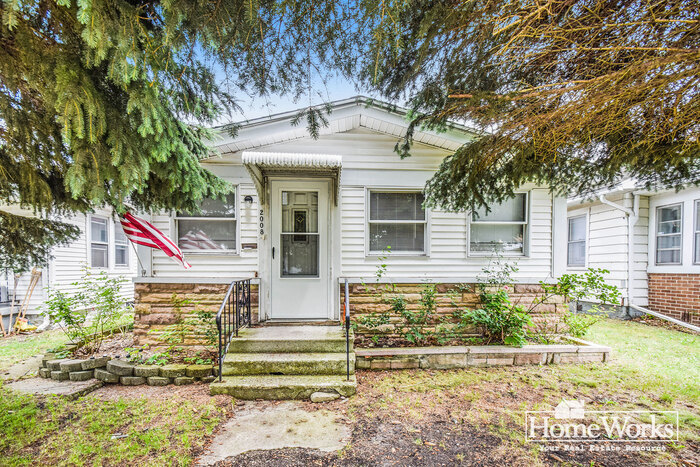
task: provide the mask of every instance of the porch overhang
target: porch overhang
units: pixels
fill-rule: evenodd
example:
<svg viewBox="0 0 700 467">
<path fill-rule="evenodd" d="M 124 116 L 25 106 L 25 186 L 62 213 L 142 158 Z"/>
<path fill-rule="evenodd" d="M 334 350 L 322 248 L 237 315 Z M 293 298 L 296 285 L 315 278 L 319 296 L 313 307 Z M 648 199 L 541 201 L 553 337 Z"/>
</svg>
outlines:
<svg viewBox="0 0 700 467">
<path fill-rule="evenodd" d="M 334 205 L 338 206 L 340 177 L 342 165 L 342 156 L 338 155 L 298 153 L 254 152 L 243 151 L 242 156 L 242 162 L 253 180 L 261 203 L 265 203 L 268 181 L 270 176 L 290 176 L 288 175 L 331 178 Z"/>
</svg>

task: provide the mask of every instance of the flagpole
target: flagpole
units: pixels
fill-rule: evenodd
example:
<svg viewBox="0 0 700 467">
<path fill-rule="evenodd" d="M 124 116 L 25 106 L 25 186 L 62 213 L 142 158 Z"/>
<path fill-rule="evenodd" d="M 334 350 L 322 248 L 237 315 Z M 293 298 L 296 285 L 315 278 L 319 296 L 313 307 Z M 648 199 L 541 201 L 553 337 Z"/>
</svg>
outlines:
<svg viewBox="0 0 700 467">
<path fill-rule="evenodd" d="M 129 243 L 130 243 L 136 255 L 137 260 L 140 267 L 140 276 L 143 277 L 145 276 L 146 272 L 145 268 L 144 268 L 142 263 L 138 254 L 138 251 L 134 242 L 129 239 Z"/>
</svg>

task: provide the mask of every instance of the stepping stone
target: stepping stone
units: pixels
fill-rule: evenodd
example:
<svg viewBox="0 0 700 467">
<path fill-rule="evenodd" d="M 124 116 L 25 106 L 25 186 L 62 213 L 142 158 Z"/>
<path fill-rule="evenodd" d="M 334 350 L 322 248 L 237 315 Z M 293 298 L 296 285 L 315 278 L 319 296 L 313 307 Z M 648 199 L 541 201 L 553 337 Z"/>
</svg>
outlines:
<svg viewBox="0 0 700 467">
<path fill-rule="evenodd" d="M 55 381 L 51 379 L 31 378 L 7 384 L 5 387 L 22 393 L 40 395 L 55 395 L 75 399 L 91 392 L 102 386 L 103 382 L 93 379 L 81 382 L 63 381 Z"/>
<path fill-rule="evenodd" d="M 317 403 L 318 402 L 326 402 L 336 400 L 341 396 L 335 392 L 318 392 L 314 392 L 310 397 L 311 402 Z"/>
</svg>

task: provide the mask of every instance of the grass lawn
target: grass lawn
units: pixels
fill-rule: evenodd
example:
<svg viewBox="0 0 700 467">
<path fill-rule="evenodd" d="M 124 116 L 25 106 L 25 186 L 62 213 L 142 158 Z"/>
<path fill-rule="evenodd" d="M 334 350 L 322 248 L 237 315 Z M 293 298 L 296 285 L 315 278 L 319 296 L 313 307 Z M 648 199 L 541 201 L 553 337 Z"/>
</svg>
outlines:
<svg viewBox="0 0 700 467">
<path fill-rule="evenodd" d="M 42 353 L 49 349 L 65 344 L 69 340 L 61 330 L 57 329 L 35 334 L 21 335 L 17 335 L 4 338 L 0 338 L 0 372 L 6 369 L 13 364 L 20 362 L 34 355 Z"/>
<path fill-rule="evenodd" d="M 351 442 L 341 452 L 324 453 L 290 449 L 250 452 L 229 460 L 226 465 L 304 465 L 312 463 L 335 465 L 371 465 L 391 462 L 406 465 L 500 464 L 507 465 L 626 465 L 669 464 L 698 465 L 700 461 L 700 337 L 642 324 L 607 320 L 594 325 L 586 339 L 613 347 L 611 362 L 596 364 L 531 367 L 478 368 L 444 371 L 411 370 L 388 372 L 358 372 L 358 395 L 345 402 L 337 401 L 322 405 L 305 404 L 311 411 L 322 407 L 339 412 L 353 427 Z M 181 389 L 167 389 L 162 399 L 142 398 L 140 394 L 123 391 L 118 397 L 106 398 L 100 391 L 71 402 L 58 399 L 21 396 L 0 387 L 0 450 L 3 454 L 2 465 L 50 464 L 90 465 L 189 465 L 199 455 L 214 429 L 231 415 L 231 401 L 225 395 L 210 399 L 202 387 L 197 398 L 174 394 Z M 654 453 L 620 452 L 544 452 L 524 439 L 524 411 L 529 410 L 550 410 L 563 399 L 584 399 L 588 410 L 677 410 L 680 414 L 680 441 L 666 446 L 666 451 Z M 126 437 L 112 439 L 117 432 Z"/>
</svg>

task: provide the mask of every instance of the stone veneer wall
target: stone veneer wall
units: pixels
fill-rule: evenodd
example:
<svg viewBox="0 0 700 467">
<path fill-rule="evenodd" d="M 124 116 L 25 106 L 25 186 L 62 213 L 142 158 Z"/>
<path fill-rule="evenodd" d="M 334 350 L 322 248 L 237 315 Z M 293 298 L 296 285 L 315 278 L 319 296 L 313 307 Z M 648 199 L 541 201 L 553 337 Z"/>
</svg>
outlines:
<svg viewBox="0 0 700 467">
<path fill-rule="evenodd" d="M 360 316 L 375 313 L 380 313 L 391 310 L 391 306 L 386 299 L 399 294 L 403 294 L 407 302 L 407 309 L 412 310 L 420 309 L 420 294 L 425 284 L 387 284 L 355 283 L 349 285 L 350 295 L 350 315 L 353 320 Z M 480 307 L 477 284 L 440 283 L 435 285 L 437 293 L 435 299 L 436 303 L 435 318 L 436 325 L 442 317 L 451 315 L 455 310 L 468 308 L 473 309 Z M 568 306 L 564 302 L 563 297 L 555 296 L 536 306 L 532 314 L 534 323 L 545 323 L 549 331 L 561 333 L 566 331 L 566 326 L 560 321 L 560 315 L 568 311 Z M 528 309 L 536 298 L 542 296 L 543 290 L 539 284 L 516 284 L 509 287 L 511 301 Z M 383 333 L 392 326 L 384 328 L 380 327 L 376 329 L 358 328 L 356 334 L 370 335 L 378 332 L 390 337 L 397 336 Z M 340 285 L 341 311 L 344 303 L 344 284 Z M 400 321 L 397 316 L 391 316 L 392 323 Z M 472 335 L 479 335 L 476 328 Z"/>
<path fill-rule="evenodd" d="M 230 284 L 172 283 L 135 283 L 135 312 L 134 333 L 135 345 L 147 345 L 157 346 L 168 345 L 157 338 L 165 331 L 171 328 L 189 314 L 193 314 L 195 310 L 210 311 L 216 316 L 226 292 Z M 185 336 L 182 346 L 201 346 L 206 344 L 205 330 L 193 332 Z M 258 322 L 258 284 L 251 284 L 251 318 L 254 324 Z M 215 321 L 212 325 L 215 333 Z M 182 301 L 189 301 L 183 305 Z"/>
<path fill-rule="evenodd" d="M 700 325 L 700 274 L 683 274 L 649 273 L 648 278 L 648 290 L 649 308 L 673 318 L 685 321 L 695 325 Z"/>
</svg>

